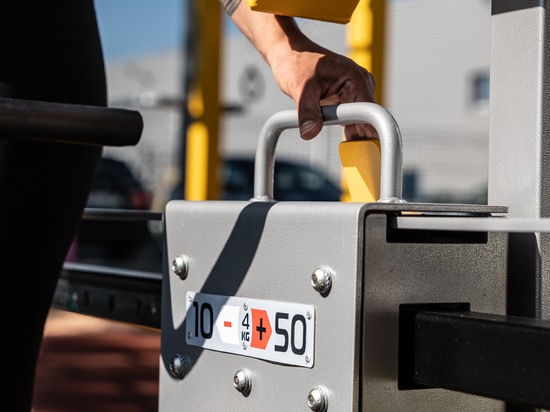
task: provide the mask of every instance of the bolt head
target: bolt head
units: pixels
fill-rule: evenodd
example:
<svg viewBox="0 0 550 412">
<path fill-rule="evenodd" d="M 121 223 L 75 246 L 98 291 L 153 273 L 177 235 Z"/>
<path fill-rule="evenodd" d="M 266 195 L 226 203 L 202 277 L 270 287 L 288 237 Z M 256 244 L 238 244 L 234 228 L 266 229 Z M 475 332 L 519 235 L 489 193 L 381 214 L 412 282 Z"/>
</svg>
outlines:
<svg viewBox="0 0 550 412">
<path fill-rule="evenodd" d="M 251 389 L 251 380 L 250 373 L 247 369 L 243 369 L 237 371 L 234 375 L 233 379 L 233 383 L 236 390 L 246 396 L 250 393 Z"/>
<path fill-rule="evenodd" d="M 172 263 L 172 271 L 177 275 L 183 280 L 186 279 L 189 271 L 189 261 L 186 255 L 180 255 L 175 258 Z"/>
<path fill-rule="evenodd" d="M 312 273 L 311 278 L 311 284 L 314 289 L 322 295 L 326 295 L 330 291 L 332 284 L 332 270 L 329 268 L 325 266 L 318 268 Z"/>
<path fill-rule="evenodd" d="M 173 377 L 179 379 L 183 379 L 186 373 L 186 361 L 184 356 L 180 354 L 176 354 L 172 359 L 171 363 L 170 364 L 170 372 Z"/>
<path fill-rule="evenodd" d="M 328 407 L 328 398 L 324 389 L 320 387 L 315 387 L 309 392 L 308 397 L 308 405 L 311 410 L 315 412 L 326 412 Z"/>
</svg>

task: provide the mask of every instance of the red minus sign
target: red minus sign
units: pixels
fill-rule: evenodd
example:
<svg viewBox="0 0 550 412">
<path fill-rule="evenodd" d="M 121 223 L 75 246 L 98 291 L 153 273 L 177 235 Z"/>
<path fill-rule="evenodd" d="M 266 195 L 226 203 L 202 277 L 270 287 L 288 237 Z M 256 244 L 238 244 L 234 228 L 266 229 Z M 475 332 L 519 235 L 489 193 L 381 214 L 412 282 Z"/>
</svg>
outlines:
<svg viewBox="0 0 550 412">
<path fill-rule="evenodd" d="M 232 324 L 232 322 L 228 321 L 224 321 L 224 327 L 226 327 L 231 328 Z"/>
</svg>

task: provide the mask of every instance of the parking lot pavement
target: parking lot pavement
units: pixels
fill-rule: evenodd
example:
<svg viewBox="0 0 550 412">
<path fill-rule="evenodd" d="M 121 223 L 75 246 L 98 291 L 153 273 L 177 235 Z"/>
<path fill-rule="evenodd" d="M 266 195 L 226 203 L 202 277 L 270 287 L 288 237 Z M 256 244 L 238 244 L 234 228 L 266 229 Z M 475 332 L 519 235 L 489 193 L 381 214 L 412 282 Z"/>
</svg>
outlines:
<svg viewBox="0 0 550 412">
<path fill-rule="evenodd" d="M 158 373 L 160 345 L 160 332 L 142 329 L 132 326 L 52 309 L 46 327 L 44 340 L 37 370 L 33 412 L 111 412 L 152 412 L 158 410 Z"/>
</svg>

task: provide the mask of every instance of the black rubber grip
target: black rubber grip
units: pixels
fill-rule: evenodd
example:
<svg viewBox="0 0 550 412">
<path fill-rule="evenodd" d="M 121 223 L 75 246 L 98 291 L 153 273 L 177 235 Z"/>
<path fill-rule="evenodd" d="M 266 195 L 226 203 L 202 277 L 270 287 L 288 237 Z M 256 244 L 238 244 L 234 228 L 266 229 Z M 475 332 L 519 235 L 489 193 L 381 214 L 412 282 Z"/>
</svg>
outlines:
<svg viewBox="0 0 550 412">
<path fill-rule="evenodd" d="M 0 98 L 0 138 L 41 140 L 67 143 L 106 146 L 127 146 L 136 145 L 140 140 L 143 128 L 143 122 L 140 112 L 126 109 L 35 101 L 4 98 Z"/>
</svg>

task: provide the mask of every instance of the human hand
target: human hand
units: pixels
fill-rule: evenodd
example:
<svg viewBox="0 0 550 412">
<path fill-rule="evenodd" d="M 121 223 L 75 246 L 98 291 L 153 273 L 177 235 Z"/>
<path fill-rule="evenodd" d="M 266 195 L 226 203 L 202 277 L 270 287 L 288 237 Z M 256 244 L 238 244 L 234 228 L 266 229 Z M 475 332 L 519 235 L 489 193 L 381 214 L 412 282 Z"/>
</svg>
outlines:
<svg viewBox="0 0 550 412">
<path fill-rule="evenodd" d="M 291 52 L 287 49 L 276 57 L 271 56 L 270 63 L 276 81 L 281 90 L 291 97 L 297 105 L 301 138 L 308 140 L 313 138 L 321 131 L 323 123 L 320 106 L 353 102 L 374 102 L 375 80 L 372 74 L 348 58 L 325 49 L 312 42 L 303 36 L 296 43 L 291 45 Z M 345 125 L 345 136 L 347 140 L 355 140 L 369 138 L 376 138 L 377 134 L 373 127 L 367 124 Z"/>
<path fill-rule="evenodd" d="M 356 102 L 374 102 L 375 80 L 371 74 L 350 59 L 319 46 L 302 33 L 293 18 L 252 11 L 243 1 L 234 8 L 230 7 L 240 0 L 222 0 L 235 23 L 261 54 L 270 66 L 279 88 L 293 99 L 297 106 L 301 138 L 308 140 L 313 138 L 322 130 L 323 122 L 320 106 L 325 105 Z M 347 140 L 354 140 L 377 137 L 377 133 L 372 126 L 365 124 L 345 125 L 345 135 Z"/>
</svg>

